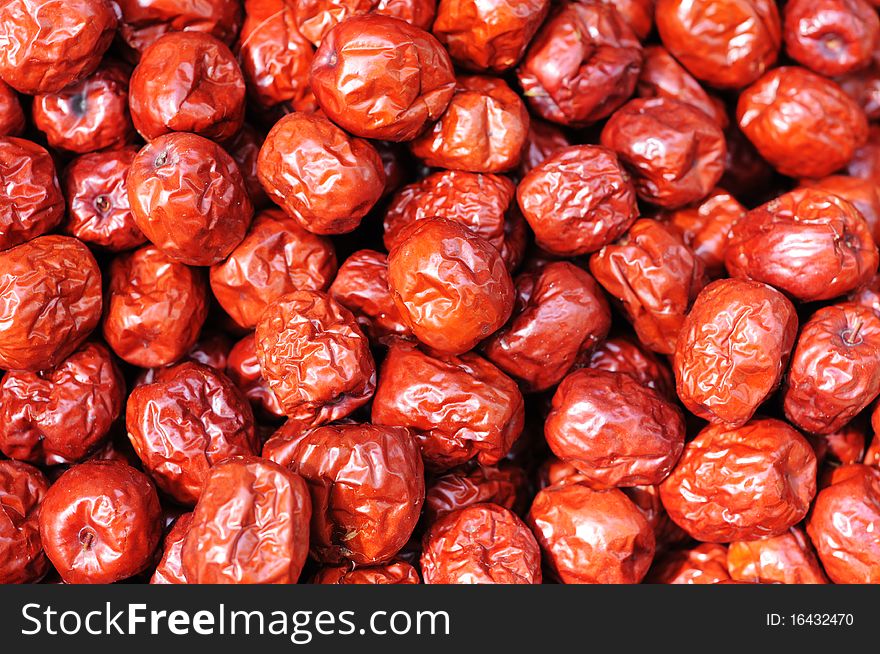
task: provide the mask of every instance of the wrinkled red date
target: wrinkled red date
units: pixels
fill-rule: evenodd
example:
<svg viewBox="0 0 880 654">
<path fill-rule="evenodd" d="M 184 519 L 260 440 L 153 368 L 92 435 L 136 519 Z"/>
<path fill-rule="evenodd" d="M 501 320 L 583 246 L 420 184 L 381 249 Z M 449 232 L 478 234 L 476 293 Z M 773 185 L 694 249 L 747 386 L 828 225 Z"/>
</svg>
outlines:
<svg viewBox="0 0 880 654">
<path fill-rule="evenodd" d="M 53 369 L 39 373 L 23 371 L 9 371 L 0 384 L 0 451 L 14 459 L 48 465 L 82 460 L 107 437 L 114 422 L 121 413 L 125 397 L 125 385 L 120 371 L 108 350 L 103 345 L 87 343 Z"/>
<path fill-rule="evenodd" d="M 618 489 L 596 491 L 581 483 L 573 482 L 549 487 L 538 493 L 530 509 L 528 519 L 547 561 L 560 580 L 567 584 L 628 584 L 639 583 L 648 571 L 655 552 L 655 538 L 647 520 L 639 509 Z"/>
<path fill-rule="evenodd" d="M 37 371 L 56 366 L 78 348 L 99 323 L 102 306 L 100 270 L 93 256 L 85 245 L 73 238 L 53 235 L 40 237 L 0 253 L 0 369 L 17 369 Z"/>
<path fill-rule="evenodd" d="M 498 251 L 487 242 L 462 225 L 445 219 L 434 218 L 415 222 L 388 256 L 388 282 L 392 297 L 404 321 L 420 341 L 437 351 L 450 354 L 460 354 L 469 350 L 504 324 L 512 312 L 514 300 L 513 282 Z"/>
<path fill-rule="evenodd" d="M 287 416 L 308 425 L 317 425 L 343 418 L 369 401 L 376 387 L 376 372 L 368 341 L 358 326 L 352 314 L 325 293 L 314 291 L 298 291 L 281 297 L 267 307 L 256 327 L 256 350 L 263 376 Z"/>
<path fill-rule="evenodd" d="M 215 467 L 208 476 L 183 543 L 181 554 L 182 570 L 188 582 L 200 584 L 289 584 L 297 582 L 308 553 L 308 528 L 311 510 L 307 485 L 300 476 L 275 463 L 254 457 L 236 457 Z"/>
<path fill-rule="evenodd" d="M 129 200 L 136 224 L 150 241 L 170 257 L 186 265 L 205 266 L 223 261 L 243 238 L 253 218 L 253 208 L 238 166 L 229 154 L 214 142 L 194 134 L 174 132 L 157 138 L 141 150 L 132 163 L 126 181 Z"/>
<path fill-rule="evenodd" d="M 0 138 L 0 179 L 2 183 L 0 190 L 0 251 L 19 245 L 54 229 L 64 217 L 64 200 L 60 190 L 52 157 L 45 149 L 35 143 L 15 137 Z"/>
<path fill-rule="evenodd" d="M 130 439 L 140 459 L 161 490 L 182 504 L 193 506 L 199 498 L 211 467 L 231 456 L 254 454 L 259 451 L 251 407 L 240 391 L 222 374 L 202 364 L 186 362 L 161 372 L 154 382 L 137 387 L 129 395 L 126 411 L 126 428 Z"/>
<path fill-rule="evenodd" d="M 636 190 L 642 199 L 665 208 L 678 208 L 706 197 L 720 180 L 723 173 L 726 153 L 726 141 L 720 127 L 704 112 L 677 99 L 658 97 L 632 100 L 613 114 L 601 132 L 601 144 L 616 152 L 622 163 L 631 173 Z"/>
<path fill-rule="evenodd" d="M 296 290 L 325 290 L 336 273 L 336 258 L 333 244 L 326 238 L 314 234 L 300 227 L 299 223 L 277 209 L 269 209 L 256 216 L 246 236 L 225 261 L 211 267 L 210 282 L 214 297 L 240 327 L 254 328 L 265 309 L 273 300 Z"/>
<path fill-rule="evenodd" d="M 111 262 L 103 326 L 103 337 L 118 356 L 129 363 L 146 368 L 162 366 L 176 362 L 194 345 L 207 316 L 207 287 L 202 272 L 171 260 L 155 247 L 147 246 L 119 256 Z"/>
<path fill-rule="evenodd" d="M 379 377 L 380 382 L 372 407 L 372 419 L 375 424 L 402 425 L 415 430 L 427 467 L 435 469 L 447 469 L 476 458 L 483 464 L 495 464 L 505 456 L 522 431 L 524 422 L 524 410 L 522 397 L 515 383 L 494 366 L 474 352 L 457 356 L 429 356 L 410 344 L 399 342 L 392 345 L 383 363 Z"/>
<path fill-rule="evenodd" d="M 523 381 L 530 390 L 544 390 L 558 384 L 575 363 L 586 357 L 591 350 L 607 336 L 611 323 L 610 309 L 597 283 L 587 272 L 568 262 L 553 262 L 534 273 L 524 273 L 516 279 L 517 300 L 511 321 L 481 346 L 485 355 L 496 365 L 508 374 Z"/>
<path fill-rule="evenodd" d="M 685 428 L 684 419 L 679 409 L 653 390 L 641 384 L 628 374 L 585 368 L 573 372 L 562 381 L 553 397 L 552 406 L 545 423 L 544 433 L 551 450 L 562 460 L 571 462 L 584 477 L 597 487 L 652 485 L 661 482 L 677 463 L 684 445 Z"/>
<path fill-rule="evenodd" d="M 807 525 L 808 534 L 830 579 L 835 583 L 880 584 L 880 543 L 876 537 L 880 527 L 880 470 L 866 466 L 858 466 L 850 476 L 820 491 Z"/>
<path fill-rule="evenodd" d="M 266 191 L 282 208 L 304 228 L 317 234 L 340 234 L 352 231 L 383 194 L 385 175 L 381 159 L 373 146 L 363 139 L 353 138 L 320 115 L 294 113 L 286 116 L 276 123 L 265 139 L 258 158 L 258 176 Z"/>
<path fill-rule="evenodd" d="M 457 510 L 439 519 L 425 536 L 420 566 L 426 584 L 539 584 L 541 580 L 541 553 L 535 538 L 525 523 L 507 509 L 491 503 L 484 503 Z"/>
<path fill-rule="evenodd" d="M 868 225 L 857 209 L 845 199 L 821 189 L 801 188 L 782 195 L 751 211 L 733 225 L 725 256 L 726 267 L 732 277 L 746 278 L 769 284 L 801 301 L 827 300 L 844 294 L 866 284 L 877 269 L 878 252 Z"/>
<path fill-rule="evenodd" d="M 390 560 L 408 541 L 418 521 L 425 495 L 424 470 L 418 445 L 411 431 L 405 427 L 362 424 L 325 425 L 303 434 L 290 452 L 289 469 L 301 475 L 308 484 L 312 499 L 312 511 L 310 549 L 313 557 L 322 562 L 334 564 L 349 561 L 357 565 L 372 565 Z"/>
<path fill-rule="evenodd" d="M 453 96 L 455 80 L 451 61 L 446 51 L 431 34 L 395 18 L 377 15 L 368 15 L 349 18 L 338 24 L 323 38 L 312 63 L 310 83 L 318 103 L 325 114 L 345 129 L 359 137 L 396 141 L 410 141 L 425 129 L 428 123 L 440 118 Z M 346 81 L 352 74 L 364 82 L 349 86 Z M 389 59 L 398 63 L 388 66 Z"/>
<path fill-rule="evenodd" d="M 537 244 L 551 253 L 563 256 L 571 256 L 593 252 L 621 236 L 638 216 L 638 207 L 631 179 L 612 150 L 598 146 L 584 145 L 565 148 L 549 156 L 526 175 L 517 188 L 517 199 L 524 216 L 534 232 Z"/>
<path fill-rule="evenodd" d="M 816 458 L 808 441 L 792 427 L 777 419 L 756 419 L 740 427 L 709 426 L 687 445 L 677 466 L 660 486 L 661 499 L 671 519 L 696 539 L 706 542 L 728 542 L 778 536 L 804 518 L 816 491 Z"/>
<path fill-rule="evenodd" d="M 796 337 L 798 323 L 794 307 L 784 295 L 767 285 L 746 280 L 726 279 L 714 282 L 705 287 L 696 300 L 681 329 L 673 360 L 678 395 L 685 407 L 698 416 L 713 422 L 741 425 L 748 421 L 761 403 L 775 391 L 787 366 L 789 356 Z"/>
<path fill-rule="evenodd" d="M 39 514 L 41 504 L 49 488 L 49 483 L 41 471 L 27 464 L 16 461 L 0 461 L 0 583 L 7 584 L 37 582 L 48 572 L 50 566 L 43 551 L 39 528 Z"/>
<path fill-rule="evenodd" d="M 795 425 L 808 432 L 828 435 L 842 428 L 873 401 L 880 392 L 880 318 L 869 309 L 852 303 L 842 303 L 820 309 L 802 327 L 791 361 L 783 393 L 785 415 Z"/>
<path fill-rule="evenodd" d="M 590 258 L 590 269 L 596 279 L 612 297 L 620 301 L 640 340 L 647 347 L 661 354 L 673 354 L 687 311 L 706 281 L 702 261 L 673 229 L 656 220 L 642 219 L 635 222 L 621 239 L 604 247 Z"/>
<path fill-rule="evenodd" d="M 162 531 L 161 510 L 155 487 L 147 476 L 124 463 L 116 461 L 91 461 L 71 467 L 48 490 L 40 508 L 40 534 L 46 554 L 65 583 L 112 583 L 129 578 L 147 568 L 152 562 L 153 553 L 160 540 Z"/>
</svg>

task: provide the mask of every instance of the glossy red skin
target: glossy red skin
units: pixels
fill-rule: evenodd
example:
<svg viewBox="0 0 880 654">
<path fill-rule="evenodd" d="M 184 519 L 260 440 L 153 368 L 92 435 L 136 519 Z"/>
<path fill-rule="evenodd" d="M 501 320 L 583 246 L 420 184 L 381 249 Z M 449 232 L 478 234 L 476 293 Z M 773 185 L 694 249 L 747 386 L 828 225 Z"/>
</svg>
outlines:
<svg viewBox="0 0 880 654">
<path fill-rule="evenodd" d="M 129 396 L 126 411 L 126 427 L 129 438 L 144 466 L 162 491 L 183 505 L 192 506 L 198 500 L 211 468 L 228 457 L 254 454 L 259 451 L 259 443 L 255 434 L 253 414 L 248 401 L 227 377 L 209 367 L 193 362 L 185 362 L 160 373 L 154 382 L 136 387 Z"/>
<path fill-rule="evenodd" d="M 546 16 L 550 6 L 550 0 L 492 0 L 486 3 L 475 0 L 440 0 L 437 7 L 437 13 L 432 32 L 445 47 L 456 64 L 468 70 L 501 72 L 515 67 Z"/>
<path fill-rule="evenodd" d="M 525 144 L 521 154 L 520 165 L 517 171 L 521 179 L 534 168 L 543 163 L 548 157 L 572 144 L 561 127 L 536 118 L 531 118 Z"/>
<path fill-rule="evenodd" d="M 17 461 L 0 461 L 0 584 L 29 583 L 39 581 L 51 568 L 43 551 L 39 530 L 39 514 L 42 501 L 49 488 L 49 483 L 43 473 L 31 466 Z"/>
<path fill-rule="evenodd" d="M 352 17 L 373 14 L 397 18 L 423 30 L 429 30 L 435 13 L 436 0 L 285 0 L 294 8 L 296 25 L 301 31 L 315 46 L 319 45 L 330 30 L 342 21 Z"/>
<path fill-rule="evenodd" d="M 260 151 L 258 162 L 258 175 L 268 195 L 305 229 L 317 234 L 340 234 L 353 231 L 381 196 L 384 190 L 385 176 L 383 164 L 374 147 L 364 140 L 351 137 L 322 116 L 294 112 L 284 117 L 271 129 Z"/>
<path fill-rule="evenodd" d="M 269 436 L 263 445 L 261 454 L 262 458 L 270 460 L 287 468 L 293 461 L 293 456 L 300 441 L 313 428 L 298 420 L 287 420 Z M 340 424 L 349 424 L 352 422 L 347 420 Z"/>
<path fill-rule="evenodd" d="M 840 296 L 868 283 L 877 268 L 878 254 L 869 226 L 854 206 L 838 196 L 820 189 L 801 188 L 782 195 L 746 214 L 732 228 L 725 258 L 726 267 L 731 276 L 768 283 L 801 301 L 812 301 L 830 299 Z"/>
<path fill-rule="evenodd" d="M 841 87 L 863 110 L 870 121 L 875 121 L 880 118 L 880 70 L 876 63 L 865 69 L 857 70 L 841 77 L 834 79 Z"/>
<path fill-rule="evenodd" d="M 841 303 L 820 309 L 802 327 L 786 379 L 783 394 L 785 416 L 797 427 L 811 433 L 829 434 L 842 428 L 873 401 L 880 392 L 880 318 L 868 308 L 852 303 Z"/>
<path fill-rule="evenodd" d="M 228 356 L 232 346 L 232 342 L 224 332 L 213 331 L 209 328 L 203 331 L 198 340 L 190 349 L 187 354 L 189 359 L 210 367 L 222 372 L 226 369 Z"/>
<path fill-rule="evenodd" d="M 395 336 L 404 337 L 411 336 L 410 330 L 404 322 L 397 307 L 392 300 L 388 285 L 387 266 L 387 255 L 373 250 L 358 250 L 350 255 L 340 268 L 328 292 L 339 304 L 351 311 L 363 332 L 368 335 L 372 342 L 383 342 Z"/>
<path fill-rule="evenodd" d="M 395 561 L 390 563 L 376 566 L 362 567 L 356 567 L 347 565 L 324 567 L 316 574 L 311 583 L 315 584 L 358 585 L 376 585 L 417 584 L 421 583 L 418 573 L 412 565 L 403 561 Z"/>
<path fill-rule="evenodd" d="M 866 443 L 869 438 L 867 428 L 867 421 L 860 416 L 834 432 L 813 437 L 812 442 L 819 461 L 829 461 L 839 463 L 844 466 L 861 462 L 865 458 Z"/>
<path fill-rule="evenodd" d="M 777 537 L 752 541 L 739 541 L 731 543 L 728 549 L 727 564 L 731 577 L 734 581 L 759 583 L 806 584 L 827 584 L 828 580 L 813 551 L 804 533 L 800 528 L 794 527 Z"/>
<path fill-rule="evenodd" d="M 211 34 L 228 45 L 232 44 L 241 25 L 242 11 L 240 0 L 213 0 L 209 3 L 198 0 L 109 0 L 120 16 L 119 27 L 119 34 L 122 40 L 131 50 L 131 57 L 136 60 L 147 47 L 167 32 L 190 31 L 205 32 Z"/>
<path fill-rule="evenodd" d="M 65 210 L 64 201 L 57 179 L 54 162 L 50 154 L 42 147 L 33 142 L 15 137 L 2 137 L 0 141 L 0 236 L 0 251 L 5 250 L 53 230 L 63 219 Z"/>
<path fill-rule="evenodd" d="M 485 173 L 498 173 L 511 170 L 519 164 L 529 125 L 529 115 L 525 105 L 518 95 L 501 79 L 483 76 L 459 76 L 456 85 L 456 92 L 440 119 L 410 143 L 411 152 L 430 167 Z"/>
<path fill-rule="evenodd" d="M 434 470 L 446 470 L 475 458 L 483 465 L 494 465 L 506 456 L 524 428 L 524 410 L 522 396 L 515 383 L 497 368 L 474 352 L 457 356 L 429 356 L 410 344 L 399 342 L 391 345 L 381 368 L 378 387 L 372 404 L 372 423 L 405 426 L 415 430 L 427 468 Z"/>
<path fill-rule="evenodd" d="M 848 300 L 870 309 L 876 314 L 880 316 L 880 274 L 875 274 L 868 284 L 848 296 Z"/>
<path fill-rule="evenodd" d="M 258 209 L 262 208 L 269 204 L 269 199 L 258 177 L 258 158 L 260 149 L 264 140 L 263 135 L 250 125 L 244 124 L 234 137 L 223 144 L 228 153 L 235 161 L 243 178 L 249 197 L 253 206 Z"/>
<path fill-rule="evenodd" d="M 662 46 L 650 46 L 645 49 L 645 57 L 637 84 L 637 96 L 643 98 L 665 97 L 683 101 L 703 111 L 723 129 L 727 127 L 729 120 L 724 105 L 717 97 L 709 95 L 695 78 Z"/>
<path fill-rule="evenodd" d="M 192 132 L 211 139 L 222 140 L 232 137 L 242 126 L 244 116 L 245 80 L 234 56 L 225 44 L 208 34 L 201 32 L 174 32 L 162 36 L 145 50 L 131 77 L 130 101 L 131 113 L 135 128 L 148 142 L 170 132 Z"/>
<path fill-rule="evenodd" d="M 117 18 L 110 4 L 105 0 L 9 0 L 0 7 L 0 78 L 19 92 L 31 95 L 57 92 L 91 74 L 98 66 L 104 53 L 110 45 L 117 27 Z"/>
<path fill-rule="evenodd" d="M 620 302 L 640 341 L 648 348 L 662 354 L 672 354 L 687 312 L 706 280 L 702 261 L 675 230 L 656 220 L 640 219 L 616 242 L 605 246 L 590 258 L 589 267 L 596 279 L 609 294 Z"/>
<path fill-rule="evenodd" d="M 186 133 L 171 133 L 156 139 L 142 149 L 132 163 L 126 182 L 130 205 L 137 225 L 150 241 L 170 257 L 186 265 L 207 266 L 224 260 L 245 236 L 253 216 L 253 209 L 243 179 L 235 162 L 220 146 L 198 135 Z"/>
<path fill-rule="evenodd" d="M 517 189 L 518 203 L 526 220 L 534 232 L 537 244 L 548 252 L 562 256 L 574 256 L 595 251 L 620 237 L 638 217 L 639 212 L 631 179 L 612 150 L 595 145 L 580 145 L 565 148 L 557 151 L 531 170 L 520 183 Z"/>
<path fill-rule="evenodd" d="M 880 411 L 875 407 L 871 417 L 871 426 L 874 432 L 874 437 L 865 453 L 863 461 L 866 465 L 872 466 L 880 469 L 880 437 L 877 436 L 880 434 Z"/>
<path fill-rule="evenodd" d="M 671 519 L 698 541 L 721 543 L 778 536 L 803 519 L 816 492 L 816 458 L 808 441 L 787 423 L 773 419 L 756 419 L 740 427 L 711 425 L 700 432 L 696 438 L 687 444 L 678 465 L 660 486 L 661 499 Z"/>
<path fill-rule="evenodd" d="M 863 460 L 864 464 L 880 470 L 880 440 L 875 436 L 865 452 Z"/>
<path fill-rule="evenodd" d="M 723 545 L 712 543 L 702 543 L 692 548 L 685 550 L 677 550 L 669 552 L 657 560 L 649 572 L 645 582 L 653 584 L 714 584 L 731 580 L 727 567 L 728 549 Z"/>
<path fill-rule="evenodd" d="M 481 503 L 454 511 L 436 521 L 424 538 L 421 560 L 422 575 L 426 584 L 541 584 L 541 551 L 533 535 L 525 523 L 509 510 L 491 503 Z"/>
<path fill-rule="evenodd" d="M 636 191 L 641 199 L 668 209 L 674 209 L 704 199 L 717 184 L 723 174 L 726 154 L 726 141 L 720 127 L 706 114 L 693 106 L 671 98 L 658 97 L 650 99 L 633 99 L 611 117 L 602 130 L 600 138 L 602 145 L 616 152 L 623 166 L 631 173 Z"/>
<path fill-rule="evenodd" d="M 326 290 L 337 269 L 334 244 L 327 238 L 316 235 L 300 227 L 298 222 L 277 209 L 269 209 L 256 216 L 247 235 L 226 260 L 212 267 L 210 273 L 211 290 L 221 306 L 240 327 L 247 329 L 254 328 L 266 307 L 279 297 L 296 290 Z"/>
<path fill-rule="evenodd" d="M 46 554 L 66 584 L 106 584 L 130 578 L 147 568 L 153 562 L 153 553 L 162 536 L 161 508 L 155 488 L 147 476 L 124 463 L 116 461 L 91 461 L 71 467 L 51 486 L 41 505 L 39 522 L 41 538 Z"/>
<path fill-rule="evenodd" d="M 880 20 L 874 7 L 864 0 L 790 0 L 784 7 L 784 37 L 787 53 L 794 60 L 820 74 L 827 76 L 839 75 L 868 66 L 880 37 Z"/>
<path fill-rule="evenodd" d="M 248 399 L 256 413 L 275 418 L 285 416 L 277 398 L 263 378 L 256 352 L 255 336 L 252 332 L 246 336 L 235 344 L 230 351 L 226 368 L 226 374 Z"/>
<path fill-rule="evenodd" d="M 658 0 L 655 13 L 656 25 L 663 44 L 694 77 L 715 87 L 738 89 L 750 84 L 776 62 L 782 41 L 781 23 L 776 3 L 772 0 L 698 0 L 692 3 L 681 0 Z"/>
<path fill-rule="evenodd" d="M 146 238 L 135 223 L 128 197 L 126 181 L 128 171 L 138 151 L 133 147 L 86 154 L 76 158 L 66 168 L 63 175 L 62 186 L 68 207 L 67 219 L 63 226 L 64 231 L 88 244 L 114 252 L 132 249 L 146 242 Z"/>
<path fill-rule="evenodd" d="M 586 485 L 575 481 L 545 488 L 537 494 L 529 512 L 528 521 L 543 551 L 545 559 L 561 582 L 568 584 L 638 584 L 647 572 L 655 553 L 655 537 L 647 520 L 640 510 L 618 489 L 599 491 L 592 490 Z"/>
<path fill-rule="evenodd" d="M 594 0 L 561 4 L 545 23 L 531 44 L 517 71 L 518 79 L 532 110 L 546 120 L 570 126 L 583 126 L 605 118 L 617 109 L 633 93 L 641 66 L 643 54 L 640 43 L 630 28 L 613 6 Z"/>
<path fill-rule="evenodd" d="M 542 490 L 547 487 L 571 482 L 579 482 L 584 481 L 577 469 L 569 462 L 561 460 L 551 454 L 544 461 L 538 469 L 536 486 L 538 490 Z"/>
<path fill-rule="evenodd" d="M 182 515 L 175 521 L 173 526 L 167 534 L 164 540 L 162 557 L 150 580 L 150 584 L 184 584 L 188 583 L 182 564 L 182 552 L 184 540 L 192 523 L 194 513 L 189 512 Z"/>
<path fill-rule="evenodd" d="M 200 584 L 291 584 L 297 582 L 308 553 L 308 528 L 311 510 L 306 482 L 298 475 L 270 461 L 253 457 L 237 457 L 215 467 L 209 475 L 182 547 L 182 568 L 188 582 Z"/>
<path fill-rule="evenodd" d="M 226 333 L 214 331 L 209 327 L 202 331 L 197 340 L 184 355 L 183 360 L 196 362 L 212 368 L 218 372 L 227 373 L 227 360 L 233 345 Z M 134 381 L 133 387 L 155 382 L 171 364 L 163 367 L 142 368 Z"/>
<path fill-rule="evenodd" d="M 673 374 L 666 363 L 636 340 L 626 336 L 620 336 L 605 340 L 594 349 L 588 361 L 589 367 L 610 372 L 622 372 L 630 375 L 642 384 L 656 391 L 664 398 L 675 399 L 675 382 Z"/>
<path fill-rule="evenodd" d="M 17 94 L 8 84 L 0 80 L 0 136 L 18 136 L 24 131 L 25 125 L 25 116 Z"/>
<path fill-rule="evenodd" d="M 101 317 L 101 273 L 94 258 L 85 245 L 73 238 L 53 235 L 39 237 L 0 254 L 0 369 L 38 371 L 56 366 L 76 350 L 96 327 Z"/>
<path fill-rule="evenodd" d="M 305 433 L 291 450 L 288 468 L 302 476 L 308 484 L 312 502 L 310 549 L 312 557 L 322 563 L 337 564 L 349 561 L 356 565 L 372 565 L 389 561 L 408 541 L 418 521 L 425 495 L 424 469 L 416 439 L 408 428 L 363 424 L 324 425 Z"/>
<path fill-rule="evenodd" d="M 717 187 L 706 198 L 693 205 L 687 206 L 677 210 L 662 213 L 656 217 L 680 232 L 685 242 L 702 261 L 707 275 L 712 279 L 725 277 L 724 258 L 733 224 L 744 217 L 747 210 L 735 197 L 723 189 Z"/>
<path fill-rule="evenodd" d="M 287 416 L 304 424 L 315 426 L 343 418 L 369 401 L 376 387 L 376 372 L 368 341 L 358 326 L 352 314 L 324 292 L 298 291 L 281 297 L 267 308 L 256 327 L 256 350 L 263 376 Z"/>
<path fill-rule="evenodd" d="M 279 106 L 304 111 L 307 104 L 313 102 L 308 79 L 314 52 L 312 45 L 299 31 L 296 25 L 294 6 L 284 0 L 245 0 L 245 17 L 240 36 L 237 52 L 243 74 L 251 97 L 262 106 L 268 108 Z"/>
<path fill-rule="evenodd" d="M 503 461 L 499 465 L 486 466 L 475 464 L 451 470 L 433 480 L 428 487 L 425 495 L 424 520 L 426 525 L 432 525 L 439 519 L 455 511 L 475 504 L 488 502 L 501 506 L 518 514 L 522 513 L 529 488 L 528 479 L 524 470 L 519 466 Z"/>
<path fill-rule="evenodd" d="M 509 269 L 515 268 L 522 259 L 524 248 L 520 248 L 521 232 L 525 231 L 514 199 L 516 187 L 509 178 L 497 175 L 484 175 L 460 171 L 437 171 L 399 190 L 393 197 L 385 214 L 383 239 L 385 247 L 390 251 L 402 242 L 404 231 L 410 223 L 428 218 L 443 218 L 462 224 L 494 246 L 501 254 Z"/>
<path fill-rule="evenodd" d="M 835 484 L 860 474 L 865 464 L 858 463 L 840 465 L 826 464 L 820 469 L 820 473 L 817 484 L 818 490 L 820 491 Z"/>
<path fill-rule="evenodd" d="M 103 323 L 103 335 L 115 354 L 127 362 L 145 368 L 163 366 L 181 359 L 197 339 L 207 315 L 207 289 L 202 272 L 171 260 L 153 246 L 147 246 L 118 257 L 110 264 L 106 311 Z"/>
<path fill-rule="evenodd" d="M 526 388 L 534 391 L 545 390 L 559 383 L 571 368 L 607 336 L 611 326 L 610 308 L 599 286 L 589 273 L 568 262 L 552 262 L 534 273 L 524 273 L 516 279 L 517 301 L 511 321 L 481 345 L 486 357 L 506 373 L 524 382 Z"/>
<path fill-rule="evenodd" d="M 866 464 L 854 463 L 826 468 L 826 472 L 830 470 L 830 474 L 823 475 L 820 479 L 819 491 L 852 477 L 858 477 L 863 474 Z"/>
<path fill-rule="evenodd" d="M 53 369 L 39 373 L 20 371 L 8 371 L 0 385 L 0 450 L 10 458 L 47 465 L 80 461 L 108 436 L 111 427 L 121 411 L 125 397 L 125 384 L 120 371 L 109 352 L 103 345 L 87 343 Z"/>
<path fill-rule="evenodd" d="M 38 95 L 34 99 L 32 115 L 35 126 L 45 134 L 49 145 L 55 148 L 77 153 L 83 153 L 123 146 L 134 140 L 134 132 L 128 106 L 128 91 L 130 71 L 120 63 L 110 62 L 97 69 L 94 73 L 74 84 L 54 93 Z"/>
<path fill-rule="evenodd" d="M 544 427 L 545 438 L 552 452 L 562 460 L 571 462 L 594 487 L 601 488 L 658 484 L 668 475 L 680 457 L 684 445 L 685 427 L 683 415 L 677 407 L 653 390 L 643 385 L 628 374 L 585 368 L 574 371 L 565 378 L 556 390 Z"/>
<path fill-rule="evenodd" d="M 479 341 L 492 334 L 506 322 L 513 309 L 514 297 L 513 282 L 498 251 L 487 242 L 459 223 L 435 218 L 417 221 L 388 255 L 388 282 L 392 297 L 404 321 L 420 341 L 434 350 L 447 354 L 460 354 L 471 350 Z"/>
<path fill-rule="evenodd" d="M 705 287 L 696 300 L 682 327 L 673 360 L 678 395 L 685 407 L 694 414 L 711 422 L 739 426 L 745 424 L 764 401 L 776 390 L 784 373 L 797 332 L 798 324 L 794 307 L 788 299 L 770 286 L 749 280 L 727 279 L 714 282 Z"/>
<path fill-rule="evenodd" d="M 807 525 L 807 531 L 829 578 L 836 584 L 880 584 L 880 541 L 877 536 L 880 529 L 880 470 L 862 465 L 854 474 L 820 491 Z"/>
<path fill-rule="evenodd" d="M 740 128 L 764 158 L 782 174 L 794 177 L 823 177 L 833 173 L 845 165 L 868 137 L 867 120 L 861 108 L 833 82 L 806 69 L 793 66 L 784 66 L 768 72 L 740 95 L 737 104 L 737 120 Z"/>
<path fill-rule="evenodd" d="M 846 174 L 869 181 L 875 184 L 880 183 L 880 125 L 871 124 L 869 128 L 867 141 L 853 152 L 851 160 L 846 165 Z"/>
<path fill-rule="evenodd" d="M 817 180 L 802 180 L 801 185 L 826 191 L 838 196 L 852 204 L 859 212 L 867 223 L 875 243 L 880 243 L 880 187 L 866 180 L 845 175 L 833 175 Z"/>
<path fill-rule="evenodd" d="M 310 84 L 320 107 L 329 118 L 356 136 L 397 142 L 412 140 L 424 130 L 428 123 L 440 118 L 453 96 L 455 80 L 451 61 L 446 51 L 432 35 L 400 20 L 378 15 L 368 15 L 350 18 L 340 23 L 326 35 L 316 53 L 311 67 Z M 358 85 L 349 84 L 356 77 Z"/>
<path fill-rule="evenodd" d="M 639 39 L 644 42 L 652 31 L 654 24 L 655 0 L 603 0 L 605 3 L 613 6 Z"/>
</svg>

